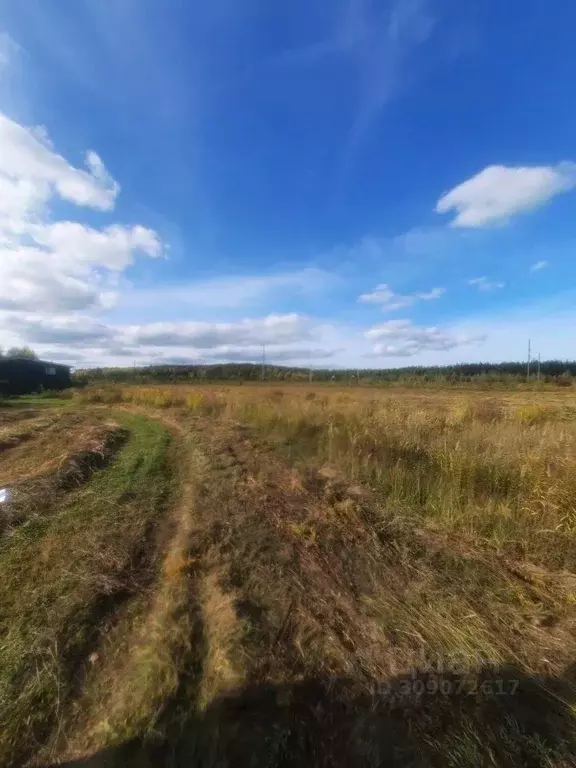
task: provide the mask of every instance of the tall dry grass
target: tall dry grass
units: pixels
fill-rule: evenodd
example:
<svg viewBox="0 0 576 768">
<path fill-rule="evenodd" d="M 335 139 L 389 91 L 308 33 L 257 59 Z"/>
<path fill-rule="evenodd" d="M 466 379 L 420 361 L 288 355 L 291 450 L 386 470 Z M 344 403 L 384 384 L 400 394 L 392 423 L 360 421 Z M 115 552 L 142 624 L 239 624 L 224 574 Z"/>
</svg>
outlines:
<svg viewBox="0 0 576 768">
<path fill-rule="evenodd" d="M 252 425 L 292 459 L 311 465 L 330 465 L 353 483 L 368 487 L 377 506 L 407 518 L 417 518 L 434 527 L 489 544 L 518 557 L 527 557 L 552 566 L 573 568 L 576 564 L 576 411 L 569 396 L 546 399 L 546 394 L 497 399 L 475 394 L 437 396 L 433 394 L 380 394 L 373 390 L 346 390 L 256 387 L 131 387 L 87 389 L 78 396 L 90 402 L 128 402 L 150 407 L 180 407 L 203 416 L 228 418 Z"/>
</svg>

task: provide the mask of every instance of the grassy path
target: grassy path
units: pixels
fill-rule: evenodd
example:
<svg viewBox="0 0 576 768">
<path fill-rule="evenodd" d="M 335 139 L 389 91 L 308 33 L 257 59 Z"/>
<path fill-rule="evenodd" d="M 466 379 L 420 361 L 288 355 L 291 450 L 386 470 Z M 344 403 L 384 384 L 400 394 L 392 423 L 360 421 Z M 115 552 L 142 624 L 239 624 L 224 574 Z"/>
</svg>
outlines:
<svg viewBox="0 0 576 768">
<path fill-rule="evenodd" d="M 112 764 L 124 765 L 125 744 L 132 752 L 131 741 L 153 739 L 159 734 L 159 717 L 182 685 L 182 676 L 192 668 L 197 671 L 202 648 L 196 577 L 197 563 L 193 556 L 195 525 L 195 497 L 198 484 L 203 480 L 204 458 L 176 419 L 155 417 L 154 421 L 172 436 L 170 455 L 175 482 L 170 508 L 163 522 L 162 544 L 159 549 L 155 580 L 146 593 L 135 597 L 128 613 L 106 639 L 101 649 L 101 657 L 88 677 L 76 717 L 68 723 L 65 737 L 54 751 L 63 759 L 78 759 L 111 745 L 119 745 L 119 751 Z"/>
</svg>

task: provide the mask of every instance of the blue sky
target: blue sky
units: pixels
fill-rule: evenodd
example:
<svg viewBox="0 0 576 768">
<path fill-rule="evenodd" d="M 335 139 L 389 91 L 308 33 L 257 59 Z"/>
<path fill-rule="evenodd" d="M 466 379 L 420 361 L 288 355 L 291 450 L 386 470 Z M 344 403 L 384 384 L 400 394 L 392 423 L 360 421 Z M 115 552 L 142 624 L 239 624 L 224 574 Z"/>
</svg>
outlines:
<svg viewBox="0 0 576 768">
<path fill-rule="evenodd" d="M 270 359 L 292 364 L 377 367 L 523 358 L 529 338 L 543 357 L 575 358 L 576 102 L 571 94 L 576 77 L 575 6 L 562 0 L 466 0 L 336 0 L 328 3 L 215 0 L 210 3 L 143 0 L 5 0 L 0 8 L 0 345 L 29 344 L 44 355 L 81 365 L 260 359 L 263 343 Z"/>
</svg>

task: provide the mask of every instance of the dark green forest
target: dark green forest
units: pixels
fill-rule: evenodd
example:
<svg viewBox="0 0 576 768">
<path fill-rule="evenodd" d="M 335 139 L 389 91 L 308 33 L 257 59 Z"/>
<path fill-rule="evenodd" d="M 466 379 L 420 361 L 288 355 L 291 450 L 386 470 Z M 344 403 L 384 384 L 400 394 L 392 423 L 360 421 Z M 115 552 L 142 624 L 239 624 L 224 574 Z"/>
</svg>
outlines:
<svg viewBox="0 0 576 768">
<path fill-rule="evenodd" d="M 416 366 L 381 369 L 314 369 L 246 363 L 237 363 L 206 365 L 157 365 L 141 367 L 84 369 L 76 371 L 75 378 L 78 383 L 133 383 L 144 384 L 210 382 L 234 382 L 275 381 L 280 382 L 303 381 L 383 385 L 389 384 L 416 385 L 482 384 L 487 386 L 526 383 L 550 383 L 560 386 L 570 386 L 576 377 L 576 361 L 547 360 L 540 363 L 533 362 L 529 371 L 526 362 L 480 363 L 465 363 L 456 365 L 427 367 Z"/>
</svg>

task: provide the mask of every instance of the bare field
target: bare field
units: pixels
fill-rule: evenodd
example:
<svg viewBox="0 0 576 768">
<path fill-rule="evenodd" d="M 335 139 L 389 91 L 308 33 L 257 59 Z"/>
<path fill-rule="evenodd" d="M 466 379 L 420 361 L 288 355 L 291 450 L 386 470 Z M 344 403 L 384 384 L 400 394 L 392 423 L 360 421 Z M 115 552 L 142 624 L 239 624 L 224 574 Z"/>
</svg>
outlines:
<svg viewBox="0 0 576 768">
<path fill-rule="evenodd" d="M 51 477 L 75 455 L 113 435 L 104 461 L 57 491 L 0 539 L 0 649 L 0 761 L 1 765 L 186 766 L 574 766 L 576 695 L 576 398 L 571 391 L 494 393 L 261 385 L 250 386 L 87 387 L 48 411 L 23 404 L 0 413 L 0 477 L 17 485 L 31 476 Z"/>
</svg>

